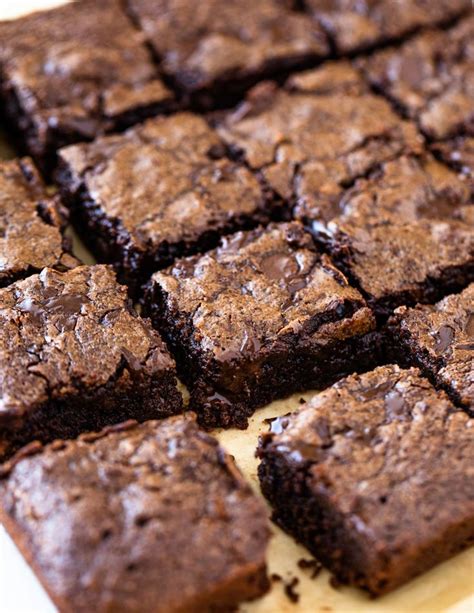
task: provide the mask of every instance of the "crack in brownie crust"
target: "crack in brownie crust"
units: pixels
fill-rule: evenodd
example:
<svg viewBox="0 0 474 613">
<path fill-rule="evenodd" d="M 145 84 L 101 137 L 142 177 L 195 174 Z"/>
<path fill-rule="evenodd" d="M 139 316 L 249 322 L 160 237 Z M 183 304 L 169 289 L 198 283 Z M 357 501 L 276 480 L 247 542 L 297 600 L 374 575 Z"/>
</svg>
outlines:
<svg viewBox="0 0 474 613">
<path fill-rule="evenodd" d="M 269 537 L 265 506 L 255 496 L 230 457 L 218 445 L 214 439 L 200 431 L 191 417 L 180 417 L 138 425 L 126 424 L 97 435 L 88 435 L 71 442 L 58 441 L 31 456 L 15 460 L 8 479 L 0 480 L 1 515 L 6 526 L 61 611 L 185 613 L 213 613 L 231 611 L 241 601 L 256 598 L 266 591 L 265 552 Z"/>
<path fill-rule="evenodd" d="M 472 439 L 474 421 L 451 404 L 443 392 L 436 392 L 416 369 L 404 371 L 395 366 L 385 366 L 359 376 L 348 377 L 316 396 L 296 413 L 272 422 L 272 432 L 262 436 L 259 449 L 260 458 L 259 475 L 263 491 L 274 507 L 276 521 L 299 540 L 342 581 L 361 587 L 376 595 L 386 593 L 462 549 L 474 541 L 474 481 Z"/>
<path fill-rule="evenodd" d="M 415 308 L 399 307 L 390 321 L 391 341 L 395 346 L 395 351 L 400 360 L 417 365 L 439 386 L 443 387 L 454 399 L 474 415 L 474 284 L 472 284 L 461 293 L 449 296 L 433 306 L 425 306 L 419 305 Z"/>
<path fill-rule="evenodd" d="M 228 159 L 225 146 L 217 134 L 202 117 L 189 113 L 181 113 L 170 117 L 153 119 L 121 135 L 105 137 L 88 144 L 75 145 L 59 151 L 60 164 L 58 175 L 66 201 L 70 202 L 83 234 L 99 256 L 115 265 L 121 278 L 135 288 L 150 277 L 153 272 L 171 263 L 175 257 L 214 247 L 222 234 L 268 222 L 272 215 L 282 214 L 281 205 L 250 170 Z"/>
<path fill-rule="evenodd" d="M 181 397 L 176 386 L 174 363 L 162 340 L 146 321 L 138 317 L 129 304 L 125 288 L 117 284 L 113 272 L 106 266 L 79 266 L 65 274 L 49 269 L 0 290 L 0 455 L 4 458 L 21 446 L 35 439 L 47 442 L 57 437 L 70 438 L 84 431 L 97 429 L 130 418 L 141 420 L 166 416 L 181 411 Z"/>
<path fill-rule="evenodd" d="M 198 3 L 181 0 L 128 0 L 129 11 L 137 23 L 143 28 L 158 58 L 162 60 L 162 68 L 180 89 L 186 92 L 209 91 L 224 99 L 244 89 L 260 79 L 314 62 L 318 58 L 328 55 L 329 49 L 326 37 L 318 25 L 305 15 L 287 10 L 279 0 L 234 0 L 228 3 L 217 0 L 202 0 Z"/>
<path fill-rule="evenodd" d="M 0 288 L 36 272 L 47 266 L 60 270 L 72 268 L 80 263 L 71 255 L 68 242 L 63 235 L 66 218 L 65 212 L 58 199 L 50 198 L 35 168 L 29 159 L 24 159 L 0 162 Z"/>
<path fill-rule="evenodd" d="M 474 111 L 473 107 L 474 87 L 474 16 L 470 16 L 448 31 L 427 31 L 406 42 L 401 48 L 385 50 L 373 56 L 364 64 L 368 78 L 374 86 L 393 101 L 410 117 L 416 120 L 424 133 L 432 139 L 444 139 L 457 134 L 473 134 L 474 126 Z"/>
<path fill-rule="evenodd" d="M 118 0 L 82 0 L 51 11 L 45 11 L 13 21 L 0 23 L 0 89 L 10 121 L 20 133 L 25 148 L 43 168 L 50 169 L 55 149 L 72 142 L 91 139 L 101 132 L 123 127 L 171 106 L 172 94 L 157 77 L 157 72 L 145 45 L 143 35 L 134 29 L 122 11 Z"/>
<path fill-rule="evenodd" d="M 236 234 L 222 241 L 220 248 L 206 254 L 177 261 L 173 267 L 153 275 L 145 299 L 145 308 L 174 350 L 181 376 L 191 389 L 191 406 L 198 411 L 200 420 L 205 426 L 247 427 L 247 418 L 256 408 L 282 395 L 286 396 L 294 391 L 324 386 L 342 374 L 367 366 L 374 358 L 372 349 L 364 344 L 374 325 L 372 315 L 358 291 L 350 287 L 346 279 L 332 264 L 328 257 L 317 252 L 310 237 L 297 222 Z"/>
</svg>

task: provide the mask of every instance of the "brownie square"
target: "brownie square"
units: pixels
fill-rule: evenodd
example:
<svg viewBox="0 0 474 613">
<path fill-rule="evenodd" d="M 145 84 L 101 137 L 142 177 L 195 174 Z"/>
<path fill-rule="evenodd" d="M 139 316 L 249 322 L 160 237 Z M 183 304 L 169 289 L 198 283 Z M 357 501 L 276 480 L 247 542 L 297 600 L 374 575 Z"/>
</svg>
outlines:
<svg viewBox="0 0 474 613">
<path fill-rule="evenodd" d="M 158 333 L 154 332 L 148 322 L 138 317 L 129 303 L 126 288 L 117 284 L 113 273 L 106 265 L 78 267 L 63 273 L 46 268 L 40 273 L 0 290 L 0 452 L 0 458 L 4 459 L 21 446 L 37 439 L 45 443 L 57 437 L 67 438 L 130 418 L 141 420 L 167 416 L 181 411 L 181 396 L 176 387 L 175 365 Z"/>
<path fill-rule="evenodd" d="M 352 187 L 345 188 L 340 183 L 326 193 L 326 198 L 318 198 L 319 177 L 309 174 L 299 183 L 295 216 L 303 221 L 318 242 L 328 249 L 335 262 L 362 291 L 371 307 L 383 318 L 400 305 L 421 302 L 434 302 L 447 293 L 461 289 L 474 279 L 474 209 L 469 185 L 453 171 L 426 154 L 418 156 L 402 156 L 383 163 L 365 178 L 358 179 Z"/>
<path fill-rule="evenodd" d="M 474 49 L 474 15 L 460 21 L 453 29 L 427 31 L 409 40 L 402 47 L 385 50 L 369 58 L 365 64 L 366 73 L 371 83 L 397 105 L 408 116 L 416 120 L 422 131 L 432 139 L 444 139 L 457 134 L 466 134 L 473 135 L 474 125 L 473 97 L 474 93 L 474 64 L 472 60 Z M 437 3 L 430 3 L 430 10 Z"/>
<path fill-rule="evenodd" d="M 229 3 L 218 0 L 202 0 L 198 3 L 179 0 L 127 0 L 130 14 L 145 33 L 165 73 L 181 91 L 188 93 L 205 92 L 217 97 L 213 102 L 221 105 L 258 80 L 310 64 L 319 58 L 327 56 L 330 51 L 326 37 L 317 23 L 307 16 L 288 8 L 289 4 L 278 0 L 235 0 Z"/>
<path fill-rule="evenodd" d="M 35 167 L 28 158 L 0 162 L 0 288 L 39 271 L 46 266 L 60 270 L 72 268 L 79 263 L 69 252 L 70 245 L 63 232 L 67 218 L 66 211 L 58 199 L 49 197 Z"/>
<path fill-rule="evenodd" d="M 296 413 L 272 422 L 272 431 L 261 438 L 259 476 L 263 492 L 273 506 L 275 520 L 310 550 L 339 580 L 365 589 L 374 595 L 384 594 L 456 553 L 474 541 L 474 474 L 472 468 L 472 435 L 474 420 L 454 407 L 443 392 L 438 392 L 415 370 L 402 370 L 397 366 L 384 366 L 365 374 L 346 378 L 316 396 Z"/>
<path fill-rule="evenodd" d="M 243 159 L 252 169 L 260 171 L 275 191 L 288 201 L 294 200 L 301 183 L 311 179 L 315 199 L 327 199 L 340 184 L 349 185 L 382 162 L 404 152 L 419 151 L 422 140 L 414 125 L 400 118 L 383 98 L 370 93 L 360 73 L 347 62 L 327 64 L 321 68 L 298 75 L 289 81 L 285 89 L 278 89 L 267 83 L 258 85 L 248 94 L 247 99 L 219 123 L 218 130 L 236 157 Z"/>
<path fill-rule="evenodd" d="M 431 2 L 424 0 L 407 0 L 401 1 L 381 0 L 303 0 L 308 9 L 323 27 L 337 52 L 344 53 L 365 50 L 400 38 L 423 26 L 446 24 L 456 17 L 468 12 L 471 7 L 469 0 L 438 0 Z"/>
<path fill-rule="evenodd" d="M 269 536 L 266 509 L 239 472 L 232 458 L 219 447 L 216 440 L 200 431 L 192 418 L 185 416 L 137 425 L 129 422 L 98 434 L 89 434 L 69 442 L 57 441 L 46 447 L 37 446 L 29 450 L 30 456 L 16 458 L 0 482 L 0 516 L 8 531 L 31 565 L 59 610 L 68 611 L 183 613 L 205 613 L 231 611 L 241 601 L 260 596 L 268 587 L 265 569 L 265 554 Z"/>
<path fill-rule="evenodd" d="M 328 257 L 315 249 L 311 238 L 299 223 L 279 224 L 233 235 L 223 240 L 219 248 L 204 255 L 182 259 L 166 270 L 153 275 L 144 299 L 145 309 L 171 346 L 178 363 L 180 375 L 191 392 L 190 406 L 197 411 L 200 422 L 207 427 L 246 427 L 248 418 L 256 408 L 295 391 L 327 385 L 342 374 L 366 367 L 374 357 L 368 333 L 374 328 L 373 318 L 362 297 L 333 265 Z"/>
<path fill-rule="evenodd" d="M 434 305 L 418 305 L 414 308 L 400 307 L 390 321 L 391 341 L 395 348 L 395 353 L 400 360 L 420 367 L 436 385 L 444 388 L 454 401 L 463 406 L 474 415 L 474 283 L 459 294 L 451 295 Z"/>
<path fill-rule="evenodd" d="M 56 149 L 72 142 L 92 139 L 99 133 L 119 129 L 172 106 L 172 95 L 159 78 L 141 33 L 134 28 L 122 10 L 119 0 L 80 0 L 52 10 L 36 13 L 17 20 L 0 22 L 0 92 L 10 125 L 18 130 L 23 146 L 44 169 L 50 170 Z"/>
<path fill-rule="evenodd" d="M 85 238 L 99 257 L 114 264 L 121 278 L 135 289 L 155 271 L 168 265 L 177 257 L 214 247 L 222 234 L 268 222 L 271 214 L 281 210 L 281 204 L 251 171 L 226 157 L 226 148 L 217 134 L 202 117 L 189 113 L 181 113 L 170 117 L 155 118 L 120 135 L 101 138 L 89 144 L 78 144 L 61 150 L 58 177 L 65 200 L 71 204 L 77 222 Z"/>
</svg>

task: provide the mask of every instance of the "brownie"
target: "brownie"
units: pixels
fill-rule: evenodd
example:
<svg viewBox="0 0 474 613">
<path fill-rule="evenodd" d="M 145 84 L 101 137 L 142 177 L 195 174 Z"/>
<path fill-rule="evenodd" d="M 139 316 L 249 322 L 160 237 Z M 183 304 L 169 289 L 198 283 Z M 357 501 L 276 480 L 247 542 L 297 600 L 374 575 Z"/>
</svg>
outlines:
<svg viewBox="0 0 474 613">
<path fill-rule="evenodd" d="M 115 265 L 120 278 L 135 288 L 150 277 L 153 272 L 170 264 L 176 257 L 211 248 L 217 244 L 220 235 L 269 221 L 271 214 L 283 208 L 251 171 L 226 157 L 226 148 L 216 132 L 200 116 L 189 113 L 180 113 L 172 116 L 151 119 L 121 135 L 102 137 L 91 143 L 73 145 L 59 151 L 58 179 L 66 202 L 70 203 L 77 223 L 88 243 L 100 258 Z"/>
<path fill-rule="evenodd" d="M 52 10 L 35 13 L 17 20 L 0 22 L 0 89 L 9 123 L 18 132 L 23 146 L 40 164 L 43 169 L 50 169 L 57 148 L 73 142 L 93 139 L 98 133 L 122 128 L 148 116 L 172 107 L 172 94 L 157 76 L 157 72 L 144 41 L 144 36 L 134 28 L 121 8 L 121 0 L 80 0 Z"/>
<path fill-rule="evenodd" d="M 0 162 L 0 288 L 35 273 L 47 266 L 60 270 L 72 268 L 79 263 L 69 252 L 70 246 L 63 233 L 67 217 L 59 199 L 49 197 L 36 169 L 29 158 Z"/>
<path fill-rule="evenodd" d="M 401 38 L 424 26 L 439 25 L 448 23 L 455 18 L 469 11 L 471 4 L 468 0 L 438 0 L 431 2 L 424 0 L 405 0 L 401 1 L 385 0 L 304 0 L 308 9 L 326 31 L 337 53 L 346 53 L 366 50 Z"/>
<path fill-rule="evenodd" d="M 9 476 L 0 480 L 0 515 L 7 529 L 35 571 L 60 611 L 96 612 L 211 613 L 230 611 L 241 601 L 260 596 L 267 588 L 265 557 L 269 534 L 266 509 L 239 472 L 233 460 L 213 438 L 200 431 L 192 418 L 183 416 L 139 425 L 130 422 L 69 442 L 57 441 L 43 448 L 39 445 L 29 450 L 30 456 L 16 458 L 11 464 Z"/>
<path fill-rule="evenodd" d="M 272 431 L 261 438 L 259 474 L 262 490 L 273 506 L 275 520 L 309 549 L 313 555 L 334 573 L 338 581 L 364 588 L 374 595 L 386 593 L 459 551 L 474 540 L 474 478 L 472 458 L 472 434 L 474 420 L 454 407 L 443 392 L 437 392 L 415 369 L 407 370 L 391 365 L 361 375 L 350 376 L 319 394 L 295 413 L 272 422 Z"/>
<path fill-rule="evenodd" d="M 470 284 L 462 293 L 448 296 L 435 305 L 419 305 L 414 308 L 400 307 L 390 321 L 391 342 L 395 347 L 396 354 L 400 361 L 404 361 L 420 367 L 435 384 L 444 388 L 453 399 L 468 410 L 474 415 L 474 284 Z"/>
<path fill-rule="evenodd" d="M 4 459 L 21 446 L 37 439 L 45 443 L 57 437 L 67 438 L 130 418 L 141 420 L 167 416 L 181 411 L 181 396 L 176 387 L 175 365 L 159 335 L 132 308 L 127 297 L 126 288 L 117 284 L 112 269 L 103 265 L 77 267 L 64 273 L 46 268 L 38 275 L 34 275 L 0 290 L 0 448 L 0 459 Z"/>
<path fill-rule="evenodd" d="M 219 248 L 206 254 L 178 260 L 172 267 L 154 274 L 148 286 L 144 301 L 145 310 L 171 346 L 178 363 L 180 376 L 187 384 L 191 394 L 190 406 L 197 411 L 200 422 L 207 427 L 246 427 L 248 418 L 256 408 L 295 391 L 325 386 L 342 374 L 366 367 L 373 358 L 371 331 L 374 325 L 373 317 L 359 292 L 351 287 L 342 273 L 333 266 L 329 257 L 316 250 L 309 234 L 297 223 L 271 225 L 267 228 L 238 233 L 222 240 Z"/>
<path fill-rule="evenodd" d="M 443 139 L 459 134 L 474 135 L 474 114 L 472 101 L 474 94 L 474 15 L 470 15 L 448 31 L 435 30 L 422 33 L 407 42 L 401 47 L 385 50 L 372 56 L 365 64 L 366 72 L 371 83 L 391 100 L 408 116 L 416 120 L 422 131 L 432 139 Z M 430 10 L 437 3 L 429 3 Z"/>
<path fill-rule="evenodd" d="M 311 181 L 314 199 L 320 200 L 329 197 L 341 184 L 348 185 L 382 162 L 404 152 L 419 151 L 422 142 L 414 124 L 403 120 L 394 112 L 386 100 L 369 92 L 362 76 L 347 62 L 329 64 L 291 79 L 285 89 L 277 89 L 269 83 L 260 84 L 249 93 L 246 100 L 219 122 L 218 130 L 231 149 L 233 155 L 244 160 L 253 170 L 260 170 L 275 191 L 291 203 L 301 183 Z"/>
<path fill-rule="evenodd" d="M 319 25 L 306 15 L 289 9 L 290 2 L 282 2 L 278 0 L 234 0 L 230 2 L 219 0 L 202 0 L 196 3 L 179 0 L 127 0 L 130 14 L 145 33 L 165 73 L 181 91 L 188 94 L 205 93 L 214 96 L 214 104 L 221 105 L 260 79 L 305 66 L 330 53 L 328 42 Z"/>
<path fill-rule="evenodd" d="M 432 148 L 435 155 L 458 171 L 460 175 L 465 177 L 469 184 L 474 196 L 474 136 L 459 136 L 450 140 L 433 143 Z"/>
<path fill-rule="evenodd" d="M 328 178 L 310 174 L 301 178 L 297 188 L 296 218 L 301 219 L 314 236 L 331 254 L 335 262 L 364 294 L 370 306 L 383 318 L 392 312 L 397 306 L 419 302 L 434 302 L 447 293 L 461 289 L 474 280 L 474 211 L 470 186 L 452 170 L 429 155 L 404 155 L 383 163 L 366 177 L 358 179 L 352 187 L 346 188 L 339 184 L 326 191 L 324 199 L 317 197 Z"/>
</svg>

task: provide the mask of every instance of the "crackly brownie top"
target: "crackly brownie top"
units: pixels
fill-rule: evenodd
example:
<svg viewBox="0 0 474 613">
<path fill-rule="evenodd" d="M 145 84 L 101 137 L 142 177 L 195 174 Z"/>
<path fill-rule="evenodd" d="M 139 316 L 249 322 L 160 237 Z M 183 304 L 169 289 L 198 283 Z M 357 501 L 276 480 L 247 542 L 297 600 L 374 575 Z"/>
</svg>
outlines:
<svg viewBox="0 0 474 613">
<path fill-rule="evenodd" d="M 474 136 L 460 136 L 450 140 L 434 143 L 432 147 L 436 155 L 463 175 L 469 183 L 474 195 Z"/>
<path fill-rule="evenodd" d="M 474 283 L 459 294 L 451 295 L 434 305 L 419 305 L 415 308 L 400 307 L 395 313 L 394 320 L 409 343 L 415 356 L 419 356 L 421 361 L 434 370 L 439 382 L 451 388 L 464 405 L 474 410 Z"/>
<path fill-rule="evenodd" d="M 63 211 L 58 201 L 48 198 L 45 187 L 29 158 L 0 162 L 0 287 L 47 266 L 62 269 L 71 268 L 78 263 L 73 256 L 66 252 L 62 231 L 64 220 Z"/>
<path fill-rule="evenodd" d="M 86 392 L 119 378 L 124 367 L 130 371 L 143 371 L 151 374 L 173 368 L 174 364 L 158 334 L 131 309 L 125 288 L 116 283 L 115 276 L 109 267 L 99 265 L 95 266 L 81 266 L 64 273 L 46 268 L 39 274 L 17 282 L 0 291 L 0 422 L 19 417 L 34 409 L 49 399 L 57 399 Z"/>
<path fill-rule="evenodd" d="M 192 326 L 194 340 L 205 353 L 223 362 L 251 358 L 289 343 L 294 336 L 310 338 L 313 342 L 324 343 L 363 333 L 372 328 L 372 317 L 358 291 L 350 287 L 346 279 L 333 265 L 328 257 L 317 252 L 310 237 L 298 223 L 272 225 L 268 228 L 238 233 L 223 240 L 219 248 L 204 255 L 183 259 L 165 271 L 154 274 L 153 283 L 159 285 L 170 310 Z"/>
<path fill-rule="evenodd" d="M 92 200 L 108 218 L 118 220 L 133 245 L 145 249 L 165 241 L 195 240 L 206 231 L 218 228 L 234 217 L 254 214 L 265 207 L 265 199 L 259 181 L 248 169 L 225 158 L 225 147 L 216 132 L 210 128 L 204 119 L 191 113 L 181 113 L 173 116 L 156 118 L 129 130 L 123 135 L 104 137 L 89 144 L 73 145 L 60 151 L 60 156 L 70 172 L 70 184 L 65 187 L 74 191 L 83 186 Z"/>
<path fill-rule="evenodd" d="M 156 70 L 145 46 L 143 35 L 133 27 L 121 9 L 119 0 L 81 0 L 53 10 L 36 13 L 14 21 L 0 23 L 0 62 L 3 66 L 4 76 L 29 113 L 34 113 L 37 121 L 49 122 L 53 125 L 64 123 L 72 128 L 78 125 L 91 136 L 96 133 L 98 116 L 112 117 L 132 108 L 162 101 L 171 95 L 156 75 Z"/>
<path fill-rule="evenodd" d="M 280 418 L 272 424 L 273 433 L 263 435 L 263 454 L 279 453 L 292 465 L 305 471 L 307 488 L 332 501 L 354 532 L 369 541 L 367 556 L 369 560 L 384 552 L 370 544 L 377 543 L 389 552 L 403 551 L 437 538 L 454 524 L 470 519 L 474 513 L 474 473 L 472 459 L 472 438 L 474 423 L 464 412 L 456 410 L 443 392 L 437 392 L 415 369 L 404 370 L 392 365 L 378 368 L 370 372 L 345 378 L 316 396 L 292 416 Z"/>
<path fill-rule="evenodd" d="M 371 57 L 366 64 L 367 73 L 371 81 L 410 115 L 417 120 L 422 130 L 432 138 L 443 139 L 461 132 L 472 132 L 473 124 L 474 71 L 474 15 L 463 20 L 453 29 L 446 31 L 430 31 L 423 33 L 408 41 L 400 48 L 385 50 Z M 429 10 L 437 3 L 429 3 Z"/>
<path fill-rule="evenodd" d="M 345 63 L 338 68 L 333 64 L 293 80 L 288 84 L 292 91 L 277 90 L 268 84 L 259 85 L 251 91 L 246 99 L 219 127 L 219 132 L 236 153 L 242 155 L 252 168 L 261 170 L 273 188 L 285 198 L 291 198 L 303 175 L 312 175 L 313 186 L 318 192 L 316 197 L 325 197 L 381 162 L 405 151 L 419 150 L 420 138 L 412 124 L 399 118 L 385 100 L 368 92 L 359 75 Z M 333 80 L 333 76 L 342 77 L 343 87 L 339 79 Z"/>
<path fill-rule="evenodd" d="M 230 2 L 219 0 L 202 0 L 197 3 L 184 0 L 127 0 L 131 13 L 146 33 L 157 54 L 163 61 L 163 69 L 173 76 L 181 87 L 188 90 L 196 90 L 211 86 L 215 81 L 240 78 L 257 73 L 280 62 L 284 69 L 286 60 L 328 55 L 329 48 L 326 38 L 318 24 L 305 15 L 288 10 L 280 0 L 234 0 Z"/>
<path fill-rule="evenodd" d="M 377 298 L 411 289 L 428 278 L 436 278 L 443 269 L 464 264 L 472 260 L 474 252 L 474 213 L 469 185 L 458 177 L 456 173 L 426 154 L 425 156 L 403 156 L 383 164 L 366 178 L 358 180 L 352 188 L 319 201 L 308 196 L 314 192 L 312 185 L 313 177 L 309 175 L 299 185 L 299 203 L 295 210 L 296 216 L 304 220 L 320 239 L 348 247 L 350 251 L 348 266 L 367 292 Z"/>
<path fill-rule="evenodd" d="M 86 435 L 74 441 L 49 445 L 39 453 L 15 462 L 8 479 L 0 483 L 0 495 L 5 512 L 26 535 L 33 561 L 46 582 L 54 587 L 56 595 L 67 600 L 75 609 L 84 610 L 91 606 L 96 610 L 133 611 L 203 611 L 226 583 L 241 575 L 243 581 L 264 566 L 268 533 L 265 507 L 255 496 L 230 457 L 219 447 L 216 440 L 199 430 L 193 418 L 184 416 L 137 425 L 129 424 L 109 429 L 98 435 Z"/>
<path fill-rule="evenodd" d="M 424 0 L 367 0 L 305 0 L 306 5 L 327 32 L 339 52 L 353 51 L 373 46 L 401 36 L 422 26 L 434 25 L 448 21 L 456 16 L 468 11 L 470 7 L 470 0 L 437 0 L 431 3 Z"/>
</svg>

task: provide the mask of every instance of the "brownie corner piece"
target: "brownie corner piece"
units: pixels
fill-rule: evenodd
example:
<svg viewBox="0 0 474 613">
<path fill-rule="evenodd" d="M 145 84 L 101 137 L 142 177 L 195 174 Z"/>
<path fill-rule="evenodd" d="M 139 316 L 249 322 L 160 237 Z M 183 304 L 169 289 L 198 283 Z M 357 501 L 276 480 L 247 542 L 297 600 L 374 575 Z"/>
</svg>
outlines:
<svg viewBox="0 0 474 613">
<path fill-rule="evenodd" d="M 60 150 L 57 177 L 65 202 L 69 204 L 77 227 L 98 257 L 113 264 L 121 279 L 133 289 L 147 281 L 153 272 L 171 264 L 175 258 L 206 250 L 217 245 L 221 235 L 265 223 L 284 214 L 283 204 L 254 172 L 229 158 L 224 142 L 202 116 L 189 112 L 183 112 L 167 117 L 158 117 L 131 128 L 123 134 L 106 136 L 89 143 L 75 144 Z"/>
<path fill-rule="evenodd" d="M 350 286 L 343 274 L 333 266 L 329 258 L 316 250 L 311 237 L 298 222 L 278 224 L 225 237 L 218 248 L 205 254 L 179 260 L 171 267 L 153 275 L 144 299 L 145 310 L 171 346 L 176 358 L 180 375 L 191 389 L 191 405 L 205 426 L 246 427 L 248 418 L 256 408 L 280 396 L 286 396 L 294 391 L 327 385 L 338 376 L 366 366 L 373 358 L 368 337 L 374 326 L 373 316 L 359 292 Z"/>
<path fill-rule="evenodd" d="M 55 159 L 55 150 L 68 143 L 92 139 L 99 133 L 121 128 L 172 106 L 172 94 L 158 77 L 158 72 L 151 58 L 142 34 L 134 28 L 121 8 L 119 0 L 83 0 L 53 9 L 36 13 L 11 21 L 0 22 L 0 91 L 9 123 L 17 132 L 22 145 L 45 172 L 51 172 Z"/>
<path fill-rule="evenodd" d="M 49 268 L 0 290 L 0 454 L 4 459 L 21 446 L 37 439 L 44 443 L 56 438 L 67 438 L 131 418 L 140 420 L 162 417 L 180 412 L 182 408 L 181 396 L 177 388 L 175 364 L 159 334 L 131 308 L 126 288 L 116 282 L 114 273 L 108 266 L 78 266 L 68 272 L 59 272 Z"/>
<path fill-rule="evenodd" d="M 305 546 L 342 582 L 358 586 L 377 596 L 392 590 L 468 546 L 474 539 L 474 515 L 472 457 L 472 434 L 474 420 L 453 406 L 444 393 L 436 391 L 417 369 L 404 370 L 390 364 L 364 374 L 347 377 L 316 396 L 295 413 L 272 422 L 270 433 L 262 435 L 258 453 L 260 457 L 259 476 L 263 492 L 274 508 L 274 519 Z"/>
<path fill-rule="evenodd" d="M 418 305 L 412 308 L 402 307 L 396 310 L 389 322 L 390 342 L 394 348 L 395 354 L 405 362 L 417 366 L 439 387 L 445 389 L 455 402 L 474 415 L 474 282 L 460 293 L 447 296 L 435 305 Z"/>
<path fill-rule="evenodd" d="M 241 602 L 259 597 L 268 589 L 265 559 L 269 536 L 266 508 L 244 479 L 230 456 L 218 445 L 217 441 L 198 429 L 194 420 L 187 415 L 137 425 L 130 422 L 68 442 L 58 441 L 13 459 L 0 482 L 0 515 L 5 526 L 42 582 L 53 601 L 61 611 L 133 612 L 178 613 L 229 612 Z"/>
<path fill-rule="evenodd" d="M 330 51 L 328 41 L 320 26 L 300 11 L 292 11 L 279 0 L 238 0 L 228 3 L 217 0 L 202 0 L 198 3 L 184 3 L 177 0 L 127 0 L 128 10 L 135 21 L 143 30 L 161 63 L 162 69 L 181 91 L 194 96 L 205 93 L 207 104 L 209 96 L 214 99 L 211 104 L 220 104 L 232 100 L 257 81 L 309 65 L 319 58 L 328 56 Z"/>
<path fill-rule="evenodd" d="M 27 158 L 0 161 L 0 288 L 35 273 L 46 267 L 66 270 L 79 264 L 78 260 L 71 254 L 69 242 L 64 235 L 67 213 L 58 198 L 49 196 L 47 190 L 31 160 Z"/>
</svg>

